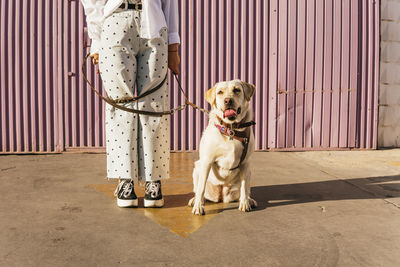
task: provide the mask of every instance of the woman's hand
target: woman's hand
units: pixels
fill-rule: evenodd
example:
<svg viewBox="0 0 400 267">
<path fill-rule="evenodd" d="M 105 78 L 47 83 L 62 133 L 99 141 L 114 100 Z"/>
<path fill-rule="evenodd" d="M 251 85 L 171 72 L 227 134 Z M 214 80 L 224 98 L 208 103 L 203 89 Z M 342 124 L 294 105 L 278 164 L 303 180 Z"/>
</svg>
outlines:
<svg viewBox="0 0 400 267">
<path fill-rule="evenodd" d="M 90 56 L 91 58 L 92 56 L 92 61 L 94 65 L 97 65 L 99 62 L 99 56 L 97 53 Z"/>
<path fill-rule="evenodd" d="M 178 45 L 180 44 L 172 44 L 168 46 L 168 67 L 174 74 L 178 74 L 180 73 L 179 70 L 180 58 L 178 52 Z"/>
</svg>

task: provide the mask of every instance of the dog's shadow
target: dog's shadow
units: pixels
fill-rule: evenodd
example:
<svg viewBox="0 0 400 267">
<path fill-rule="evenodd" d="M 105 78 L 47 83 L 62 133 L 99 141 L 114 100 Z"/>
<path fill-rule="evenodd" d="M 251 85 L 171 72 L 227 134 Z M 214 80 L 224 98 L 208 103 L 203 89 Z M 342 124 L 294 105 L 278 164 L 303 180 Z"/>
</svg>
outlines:
<svg viewBox="0 0 400 267">
<path fill-rule="evenodd" d="M 269 207 L 273 207 L 314 202 L 337 200 L 374 199 L 383 198 L 400 197 L 400 174 L 393 176 L 389 176 L 336 180 L 315 182 L 261 186 L 256 186 L 251 188 L 251 196 L 258 202 L 258 206 L 251 211 L 258 211 L 263 210 Z M 193 193 L 176 195 L 165 195 L 165 208 L 170 208 L 187 206 L 188 202 L 194 195 Z M 208 213 L 218 213 L 227 210 L 237 209 L 239 204 L 237 201 L 229 204 L 208 202 L 205 202 L 206 210 L 209 205 Z M 215 207 L 210 206 L 215 205 Z"/>
<path fill-rule="evenodd" d="M 394 197 L 400 197 L 400 174 L 393 176 L 388 176 L 365 178 L 359 178 L 327 181 L 304 183 L 276 185 L 264 186 L 258 186 L 251 188 L 251 195 L 258 203 L 258 207 L 254 210 L 262 210 L 271 207 L 325 201 L 367 199 L 389 198 Z"/>
</svg>

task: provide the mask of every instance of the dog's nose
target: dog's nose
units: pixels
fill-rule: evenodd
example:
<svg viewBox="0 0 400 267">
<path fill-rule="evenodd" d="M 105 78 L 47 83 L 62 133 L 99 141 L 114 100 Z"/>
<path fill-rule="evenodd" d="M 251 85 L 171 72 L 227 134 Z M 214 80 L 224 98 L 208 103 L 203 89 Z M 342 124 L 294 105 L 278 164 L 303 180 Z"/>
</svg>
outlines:
<svg viewBox="0 0 400 267">
<path fill-rule="evenodd" d="M 225 98 L 224 101 L 225 105 L 232 105 L 233 101 L 232 98 Z"/>
</svg>

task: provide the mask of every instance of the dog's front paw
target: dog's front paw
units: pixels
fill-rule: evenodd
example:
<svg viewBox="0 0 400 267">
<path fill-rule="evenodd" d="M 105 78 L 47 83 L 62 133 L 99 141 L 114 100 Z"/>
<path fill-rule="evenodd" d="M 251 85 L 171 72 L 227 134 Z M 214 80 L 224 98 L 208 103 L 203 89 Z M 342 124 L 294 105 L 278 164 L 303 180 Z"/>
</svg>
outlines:
<svg viewBox="0 0 400 267">
<path fill-rule="evenodd" d="M 238 209 L 241 211 L 246 212 L 250 211 L 252 208 L 251 202 L 250 199 L 246 199 L 244 200 L 240 200 L 239 207 Z"/>
<path fill-rule="evenodd" d="M 189 206 L 193 207 L 194 205 L 195 197 L 194 197 L 190 199 L 188 203 L 188 207 Z"/>
<path fill-rule="evenodd" d="M 195 215 L 200 215 L 200 216 L 205 214 L 205 212 L 203 204 L 198 202 L 198 203 L 195 202 L 193 206 L 192 213 Z"/>
</svg>

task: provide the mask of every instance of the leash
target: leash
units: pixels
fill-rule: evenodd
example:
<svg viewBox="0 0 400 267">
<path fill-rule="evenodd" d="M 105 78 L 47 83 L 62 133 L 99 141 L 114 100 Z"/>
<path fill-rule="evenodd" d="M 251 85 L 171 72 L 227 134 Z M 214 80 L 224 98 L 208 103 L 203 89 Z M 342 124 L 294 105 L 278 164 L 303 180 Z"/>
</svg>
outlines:
<svg viewBox="0 0 400 267">
<path fill-rule="evenodd" d="M 128 103 L 139 99 L 154 92 L 160 88 L 166 82 L 168 75 L 168 71 L 162 82 L 155 87 L 144 93 L 138 96 L 121 99 L 114 100 L 109 97 L 105 91 L 107 97 L 105 97 L 99 93 L 88 79 L 84 71 L 88 57 L 91 56 L 89 52 L 85 57 L 82 63 L 81 70 L 84 79 L 88 84 L 91 89 L 102 99 L 107 103 L 114 107 L 128 112 L 152 116 L 172 115 L 176 112 L 180 110 L 184 110 L 189 105 L 196 109 L 209 115 L 209 111 L 194 104 L 195 103 L 190 102 L 182 87 L 179 79 L 176 74 L 174 74 L 177 84 L 185 99 L 185 103 L 173 109 L 167 111 L 157 112 L 140 110 L 128 108 L 117 104 L 118 103 Z M 234 138 L 240 141 L 244 147 L 240 160 L 239 164 L 234 168 L 229 169 L 232 170 L 239 168 L 246 156 L 248 148 L 249 138 L 249 127 L 255 125 L 255 121 L 251 121 L 243 123 L 234 123 L 230 125 L 224 122 L 217 116 L 222 126 L 215 125 L 219 130 L 221 134 L 229 136 L 230 140 Z M 236 128 L 245 128 L 244 132 L 235 131 Z"/>
<path fill-rule="evenodd" d="M 205 114 L 209 115 L 210 111 L 199 107 L 193 103 L 189 101 L 189 100 L 185 93 L 184 92 L 184 91 L 181 85 L 180 81 L 177 76 L 178 75 L 174 74 L 176 80 L 179 88 L 182 92 L 186 101 L 185 100 L 185 105 L 189 105 L 196 109 L 197 109 L 202 112 L 207 113 Z"/>
<path fill-rule="evenodd" d="M 183 89 L 179 80 L 176 74 L 174 74 L 176 80 L 178 84 L 180 90 L 184 96 L 185 100 L 184 104 L 170 110 L 166 111 L 159 112 L 139 110 L 137 109 L 128 108 L 124 106 L 118 105 L 118 103 L 128 103 L 139 99 L 154 92 L 160 88 L 166 82 L 168 75 L 168 71 L 162 82 L 155 87 L 148 91 L 138 96 L 134 97 L 126 98 L 118 100 L 119 99 L 115 100 L 109 97 L 105 91 L 106 97 L 99 93 L 96 89 L 88 79 L 85 73 L 85 68 L 87 60 L 91 54 L 89 52 L 85 57 L 82 63 L 81 69 L 82 75 L 84 79 L 87 83 L 91 89 L 93 91 L 103 100 L 107 103 L 116 108 L 123 110 L 127 112 L 140 114 L 144 115 L 155 116 L 172 115 L 176 112 L 180 110 L 184 110 L 189 105 L 196 109 L 200 110 L 208 115 L 209 111 L 205 109 L 199 107 L 193 103 L 189 101 L 189 100 Z"/>
</svg>

